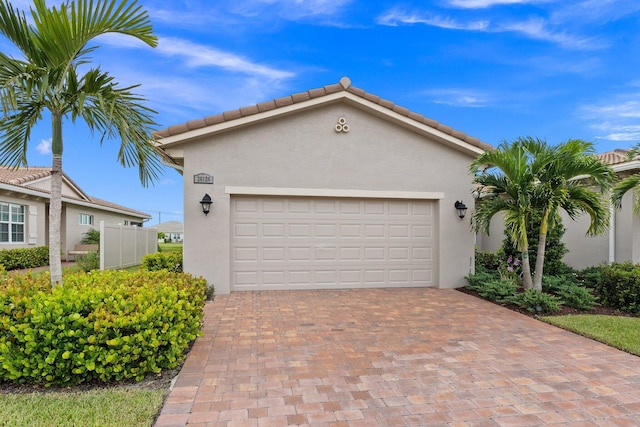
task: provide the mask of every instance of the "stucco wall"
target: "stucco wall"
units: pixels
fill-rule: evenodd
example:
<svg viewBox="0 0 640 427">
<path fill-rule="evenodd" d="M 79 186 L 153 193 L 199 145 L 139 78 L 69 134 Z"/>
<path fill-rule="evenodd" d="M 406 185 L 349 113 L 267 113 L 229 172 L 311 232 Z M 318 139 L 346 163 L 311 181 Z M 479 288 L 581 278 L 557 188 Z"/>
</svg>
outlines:
<svg viewBox="0 0 640 427">
<path fill-rule="evenodd" d="M 345 103 L 321 106 L 322 107 L 228 132 L 184 145 L 184 187 L 185 206 L 184 265 L 186 271 L 202 276 L 215 285 L 218 293 L 228 293 L 230 289 L 230 195 L 225 192 L 225 186 L 337 189 L 392 191 L 443 192 L 445 197 L 437 202 L 436 217 L 439 224 L 439 234 L 436 239 L 439 252 L 436 257 L 437 285 L 442 288 L 464 286 L 464 275 L 469 274 L 473 258 L 474 236 L 470 231 L 469 216 L 462 220 L 458 218 L 453 204 L 457 199 L 471 205 L 471 178 L 467 171 L 472 157 L 419 135 Z M 206 192 L 214 199 L 211 214 L 203 215 L 199 202 Z M 193 184 L 193 174 L 206 173 L 214 176 L 214 185 Z M 334 128 L 340 117 L 344 117 L 351 130 L 347 134 L 335 132 Z"/>
<path fill-rule="evenodd" d="M 563 257 L 563 262 L 576 269 L 581 269 L 591 266 L 609 263 L 610 258 L 610 229 L 597 236 L 586 236 L 590 221 L 588 215 L 583 215 L 572 221 L 563 211 L 561 215 L 566 229 L 563 240 L 569 252 Z M 640 218 L 632 212 L 633 196 L 630 192 L 623 197 L 622 209 L 614 212 L 615 217 L 614 226 L 615 244 L 614 261 L 618 262 L 631 261 L 635 263 L 640 263 Z M 478 236 L 478 246 L 479 250 L 495 252 L 500 246 L 503 238 L 503 226 L 501 218 L 495 217 L 491 223 L 491 237 L 483 236 Z M 499 243 L 496 236 L 500 236 Z"/>
<path fill-rule="evenodd" d="M 65 205 L 65 214 L 63 217 L 63 229 L 65 232 L 62 243 L 63 257 L 66 257 L 68 251 L 73 250 L 74 246 L 79 243 L 85 233 L 91 229 L 99 230 L 100 225 L 100 221 L 104 221 L 109 224 L 121 224 L 125 220 L 139 222 L 141 218 L 103 211 L 98 209 L 69 204 Z M 83 225 L 79 224 L 79 213 L 93 215 L 94 225 Z"/>
</svg>

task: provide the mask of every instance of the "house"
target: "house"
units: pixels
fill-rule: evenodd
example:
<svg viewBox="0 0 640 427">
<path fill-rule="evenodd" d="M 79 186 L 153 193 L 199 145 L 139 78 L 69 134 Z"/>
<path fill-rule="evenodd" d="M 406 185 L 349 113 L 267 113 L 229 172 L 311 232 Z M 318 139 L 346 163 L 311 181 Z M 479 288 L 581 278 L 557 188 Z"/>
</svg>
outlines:
<svg viewBox="0 0 640 427">
<path fill-rule="evenodd" d="M 566 229 L 563 240 L 569 252 L 563 257 L 563 262 L 576 269 L 583 269 L 587 267 L 614 262 L 631 261 L 635 263 L 640 263 L 640 217 L 633 212 L 633 192 L 628 192 L 624 197 L 621 210 L 611 209 L 611 220 L 608 231 L 601 235 L 592 237 L 586 236 L 590 220 L 586 214 L 572 221 L 566 214 L 562 214 L 563 225 Z M 640 159 L 629 160 L 627 150 L 618 149 L 596 155 L 600 160 L 610 165 L 620 180 L 636 173 L 640 173 Z M 504 239 L 504 228 L 501 216 L 496 216 L 492 221 L 489 235 L 478 235 L 478 249 L 482 251 L 495 252 L 501 247 Z"/>
<path fill-rule="evenodd" d="M 156 227 L 159 233 L 164 233 L 165 237 L 165 241 L 170 242 L 176 243 L 180 243 L 183 241 L 184 227 L 183 223 L 178 221 L 169 221 L 157 225 Z"/>
<path fill-rule="evenodd" d="M 0 249 L 8 249 L 48 245 L 48 223 L 51 177 L 50 167 L 22 167 L 15 169 L 0 167 Z M 70 177 L 63 173 L 62 196 L 61 243 L 63 258 L 82 238 L 84 233 L 93 228 L 99 229 L 100 221 L 135 226 L 142 226 L 144 222 L 150 219 L 150 215 L 87 195 Z"/>
<path fill-rule="evenodd" d="M 611 209 L 611 220 L 608 232 L 596 237 L 584 237 L 589 225 L 588 217 L 580 217 L 575 225 L 570 225 L 570 219 L 563 220 L 567 230 L 564 237 L 565 243 L 570 252 L 565 255 L 563 261 L 572 267 L 579 269 L 601 264 L 629 261 L 640 264 L 640 217 L 633 212 L 633 190 L 624 195 L 621 210 Z M 620 180 L 629 176 L 640 172 L 640 159 L 629 160 L 627 150 L 618 149 L 597 155 L 602 161 L 610 165 Z"/>
<path fill-rule="evenodd" d="M 479 140 L 356 87 L 345 77 L 338 83 L 178 125 L 154 133 L 158 151 L 184 175 L 184 270 L 207 279 L 220 294 L 245 290 L 306 289 L 376 287 L 426 287 L 451 288 L 465 285 L 464 277 L 473 270 L 474 237 L 470 230 L 469 216 L 461 220 L 455 207 L 457 200 L 469 205 L 472 179 L 467 169 L 472 159 L 490 147 Z M 210 211 L 202 210 L 211 201 Z"/>
</svg>

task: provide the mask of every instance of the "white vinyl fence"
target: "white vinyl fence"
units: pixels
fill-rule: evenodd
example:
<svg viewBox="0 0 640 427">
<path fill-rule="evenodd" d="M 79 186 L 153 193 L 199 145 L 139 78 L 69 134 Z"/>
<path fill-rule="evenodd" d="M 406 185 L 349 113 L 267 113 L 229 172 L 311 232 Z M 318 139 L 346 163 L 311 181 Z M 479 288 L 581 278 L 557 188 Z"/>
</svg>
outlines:
<svg viewBox="0 0 640 427">
<path fill-rule="evenodd" d="M 157 252 L 157 228 L 146 228 L 134 226 L 126 226 L 115 224 L 106 224 L 103 220 L 100 223 L 100 269 L 120 269 L 140 264 L 143 256 L 149 253 L 153 253 Z"/>
</svg>

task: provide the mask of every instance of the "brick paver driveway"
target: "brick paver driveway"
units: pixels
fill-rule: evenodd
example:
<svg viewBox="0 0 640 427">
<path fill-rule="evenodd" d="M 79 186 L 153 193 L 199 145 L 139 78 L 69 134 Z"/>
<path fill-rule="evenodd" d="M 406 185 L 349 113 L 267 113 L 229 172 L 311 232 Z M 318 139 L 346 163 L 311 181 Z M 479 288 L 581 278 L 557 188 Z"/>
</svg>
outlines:
<svg viewBox="0 0 640 427">
<path fill-rule="evenodd" d="M 206 307 L 205 334 L 195 344 L 155 425 L 270 426 L 300 425 L 323 426 L 531 426 L 545 425 L 606 426 L 640 426 L 640 359 L 454 290 L 416 289 L 345 290 L 235 293 L 218 297 Z"/>
</svg>

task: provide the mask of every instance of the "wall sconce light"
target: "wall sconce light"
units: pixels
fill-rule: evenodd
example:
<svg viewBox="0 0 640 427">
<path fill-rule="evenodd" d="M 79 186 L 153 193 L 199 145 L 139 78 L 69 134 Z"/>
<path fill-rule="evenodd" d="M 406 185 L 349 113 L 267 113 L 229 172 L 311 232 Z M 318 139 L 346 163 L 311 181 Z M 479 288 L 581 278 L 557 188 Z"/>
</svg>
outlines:
<svg viewBox="0 0 640 427">
<path fill-rule="evenodd" d="M 456 201 L 454 205 L 454 206 L 458 213 L 459 218 L 462 219 L 465 217 L 467 209 L 466 205 L 461 201 Z"/>
<path fill-rule="evenodd" d="M 207 194 L 205 194 L 201 201 L 199 203 L 201 204 L 203 213 L 207 216 L 210 211 L 211 205 L 212 205 L 212 201 L 211 197 Z"/>
</svg>

